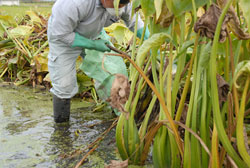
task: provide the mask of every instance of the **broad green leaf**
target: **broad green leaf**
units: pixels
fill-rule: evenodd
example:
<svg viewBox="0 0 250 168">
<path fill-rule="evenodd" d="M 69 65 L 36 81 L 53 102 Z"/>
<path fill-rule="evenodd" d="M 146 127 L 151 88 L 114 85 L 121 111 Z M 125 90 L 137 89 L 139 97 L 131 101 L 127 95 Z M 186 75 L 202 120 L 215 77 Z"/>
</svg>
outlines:
<svg viewBox="0 0 250 168">
<path fill-rule="evenodd" d="M 154 3 L 156 11 L 156 20 L 158 20 L 158 18 L 159 18 L 162 11 L 163 0 L 155 0 Z"/>
<path fill-rule="evenodd" d="M 32 32 L 33 28 L 29 26 L 25 26 L 21 25 L 22 26 L 17 26 L 16 28 L 12 29 L 9 31 L 12 36 L 16 37 L 25 36 L 29 36 Z"/>
<path fill-rule="evenodd" d="M 140 3 L 140 0 L 133 0 L 132 3 L 133 3 L 132 6 L 132 15 L 133 17 L 134 13 L 135 8 L 139 7 Z"/>
<path fill-rule="evenodd" d="M 140 47 L 138 51 L 138 53 L 136 61 L 139 66 L 140 67 L 141 67 L 145 59 L 146 55 L 149 51 L 151 48 L 158 47 L 163 44 L 166 40 L 167 39 L 172 39 L 170 35 L 166 33 L 158 33 L 153 35 L 143 43 Z"/>
<path fill-rule="evenodd" d="M 141 4 L 142 10 L 143 12 L 145 17 L 151 16 L 151 15 L 155 13 L 154 0 L 141 0 Z"/>
<path fill-rule="evenodd" d="M 248 31 L 250 34 L 250 0 L 240 0 L 240 5 L 242 9 L 243 13 L 244 16 L 247 22 L 248 26 Z"/>
<path fill-rule="evenodd" d="M 192 0 L 166 0 L 166 3 L 169 9 L 172 13 L 174 13 L 175 16 L 178 16 L 187 11 L 191 11 L 193 9 Z M 196 9 L 197 8 L 199 7 L 202 6 L 207 3 L 207 0 L 195 0 Z"/>
<path fill-rule="evenodd" d="M 35 23 L 42 23 L 42 22 L 38 15 L 33 11 L 27 11 L 26 14 L 30 17 L 32 22 Z"/>
</svg>

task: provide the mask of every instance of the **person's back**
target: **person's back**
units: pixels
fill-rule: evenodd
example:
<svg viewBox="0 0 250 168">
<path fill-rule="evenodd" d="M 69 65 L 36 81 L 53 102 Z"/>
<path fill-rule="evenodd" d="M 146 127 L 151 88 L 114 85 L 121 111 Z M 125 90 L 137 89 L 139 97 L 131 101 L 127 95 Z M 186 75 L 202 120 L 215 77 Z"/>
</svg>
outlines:
<svg viewBox="0 0 250 168">
<path fill-rule="evenodd" d="M 120 18 L 122 18 L 130 29 L 133 30 L 135 23 L 135 17 L 131 18 L 132 4 L 129 4 L 129 0 L 120 0 L 119 11 L 119 18 L 116 15 L 113 2 L 115 0 L 71 0 L 73 1 L 57 0 L 52 9 L 52 14 L 48 23 L 48 35 L 50 51 L 48 57 L 48 66 L 51 80 L 53 86 L 51 90 L 53 97 L 54 118 L 56 122 L 64 122 L 69 120 L 70 110 L 70 99 L 78 92 L 78 88 L 76 76 L 76 67 L 75 62 L 77 58 L 85 49 L 96 50 L 101 52 L 110 51 L 110 50 L 106 45 L 107 41 L 100 39 L 96 39 L 105 26 L 109 26 Z M 140 18 L 138 29 L 142 30 L 144 24 Z"/>
</svg>

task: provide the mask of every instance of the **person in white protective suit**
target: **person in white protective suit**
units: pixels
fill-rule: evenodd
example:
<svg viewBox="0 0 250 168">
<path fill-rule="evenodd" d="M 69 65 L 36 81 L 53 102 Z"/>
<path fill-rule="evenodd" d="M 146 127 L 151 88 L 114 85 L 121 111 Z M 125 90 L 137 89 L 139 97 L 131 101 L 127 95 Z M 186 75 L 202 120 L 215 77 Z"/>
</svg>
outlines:
<svg viewBox="0 0 250 168">
<path fill-rule="evenodd" d="M 101 39 L 97 39 L 97 37 L 103 29 L 103 27 L 109 26 L 120 18 L 124 21 L 128 28 L 133 31 L 135 24 L 135 16 L 131 18 L 132 3 L 127 0 L 120 0 L 119 9 L 119 16 L 116 16 L 116 14 L 113 3 L 114 0 L 57 0 L 52 9 L 52 13 L 48 22 L 48 38 L 50 51 L 48 57 L 48 65 L 50 76 L 52 83 L 51 93 L 53 94 L 53 103 L 54 119 L 56 123 L 66 122 L 69 121 L 70 115 L 70 99 L 78 92 L 78 88 L 76 74 L 76 60 L 79 55 L 84 55 L 84 49 L 95 50 L 103 52 L 110 51 L 110 50 L 106 45 L 107 41 Z M 137 33 L 137 37 L 141 37 L 143 30 L 144 24 L 140 17 L 139 17 Z M 145 37 L 148 33 L 147 29 Z"/>
</svg>

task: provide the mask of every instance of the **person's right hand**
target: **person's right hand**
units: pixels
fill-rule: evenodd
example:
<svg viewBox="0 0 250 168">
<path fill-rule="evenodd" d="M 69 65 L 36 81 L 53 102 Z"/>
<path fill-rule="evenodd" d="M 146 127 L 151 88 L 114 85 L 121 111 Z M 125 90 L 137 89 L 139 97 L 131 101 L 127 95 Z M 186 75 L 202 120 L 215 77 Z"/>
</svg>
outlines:
<svg viewBox="0 0 250 168">
<path fill-rule="evenodd" d="M 103 52 L 109 51 L 108 52 L 112 50 L 105 44 L 108 44 L 109 42 L 105 40 L 99 39 L 97 40 L 95 40 L 93 41 L 94 45 L 93 49 Z"/>
</svg>

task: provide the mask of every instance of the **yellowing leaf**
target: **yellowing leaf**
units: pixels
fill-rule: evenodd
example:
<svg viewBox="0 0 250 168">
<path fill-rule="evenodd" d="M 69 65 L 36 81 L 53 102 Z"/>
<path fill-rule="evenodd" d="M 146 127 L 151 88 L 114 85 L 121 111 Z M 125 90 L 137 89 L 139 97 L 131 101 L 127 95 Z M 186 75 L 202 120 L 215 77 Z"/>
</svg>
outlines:
<svg viewBox="0 0 250 168">
<path fill-rule="evenodd" d="M 16 26 L 17 24 L 15 20 L 12 16 L 4 15 L 0 15 L 0 23 L 1 21 L 4 25 L 9 26 Z"/>
<path fill-rule="evenodd" d="M 118 42 L 119 44 L 126 43 L 132 38 L 133 34 L 124 24 L 120 23 L 115 23 L 110 26 L 106 28 L 105 27 L 105 31 L 109 32 L 110 33 L 109 35 L 114 37 Z"/>
<path fill-rule="evenodd" d="M 33 31 L 32 27 L 28 26 L 26 26 L 20 25 L 22 26 L 17 26 L 17 27 L 11 30 L 10 29 L 10 34 L 15 37 L 25 36 L 29 36 L 32 32 Z"/>
<path fill-rule="evenodd" d="M 47 62 L 48 64 L 48 58 L 44 57 L 40 56 L 42 55 L 36 55 L 38 56 L 34 56 L 35 63 L 37 71 L 38 72 L 48 72 L 48 67 Z"/>
<path fill-rule="evenodd" d="M 26 14 L 30 17 L 32 22 L 35 23 L 42 23 L 42 22 L 38 15 L 33 11 L 26 11 Z"/>
<path fill-rule="evenodd" d="M 156 20 L 158 20 L 158 18 L 159 18 L 162 11 L 163 0 L 156 0 L 154 1 L 156 12 Z"/>
</svg>

